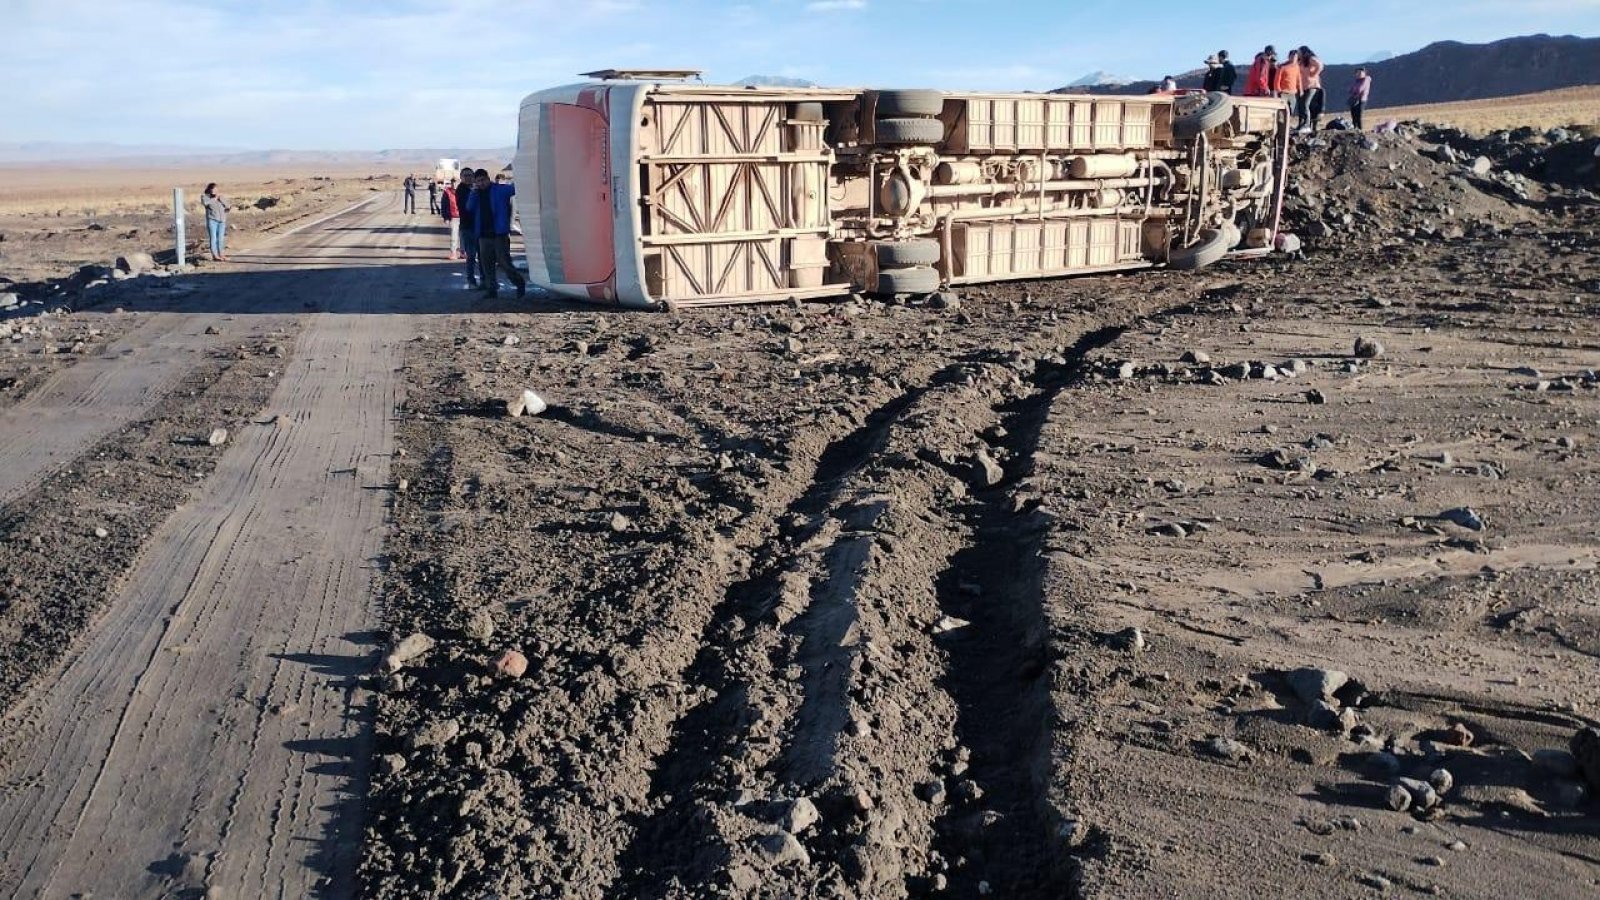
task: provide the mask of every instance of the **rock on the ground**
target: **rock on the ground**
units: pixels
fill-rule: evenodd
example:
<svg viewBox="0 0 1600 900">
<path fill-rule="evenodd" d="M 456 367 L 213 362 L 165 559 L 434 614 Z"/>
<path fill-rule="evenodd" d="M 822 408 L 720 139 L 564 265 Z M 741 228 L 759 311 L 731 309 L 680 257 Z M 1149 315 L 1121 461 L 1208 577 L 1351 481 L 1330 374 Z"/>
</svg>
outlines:
<svg viewBox="0 0 1600 900">
<path fill-rule="evenodd" d="M 1365 337 L 1357 337 L 1354 343 L 1353 352 L 1356 357 L 1366 359 L 1374 359 L 1382 356 L 1386 351 L 1384 344 L 1377 339 Z"/>
<path fill-rule="evenodd" d="M 1248 747 L 1236 740 L 1222 736 L 1212 736 L 1199 743 L 1198 749 L 1204 754 L 1215 758 L 1233 761 L 1246 761 L 1250 759 L 1252 754 Z"/>
<path fill-rule="evenodd" d="M 383 668 L 390 672 L 398 671 L 411 661 L 426 653 L 435 646 L 435 641 L 426 634 L 418 632 L 407 636 L 393 646 L 383 660 Z"/>
<path fill-rule="evenodd" d="M 809 798 L 799 797 L 784 803 L 780 815 L 779 825 L 788 833 L 801 834 L 820 820 L 820 815 L 815 805 Z"/>
<path fill-rule="evenodd" d="M 791 863 L 797 863 L 801 865 L 810 865 L 810 856 L 794 834 L 784 831 L 773 834 L 761 835 L 755 839 L 754 843 L 758 856 L 771 866 L 779 866 Z"/>
<path fill-rule="evenodd" d="M 1004 478 L 1004 470 L 985 448 L 980 448 L 973 455 L 971 465 L 974 477 L 981 486 L 992 487 L 999 484 Z"/>
<path fill-rule="evenodd" d="M 546 403 L 540 395 L 529 389 L 524 389 L 519 392 L 515 393 L 506 399 L 506 414 L 510 417 L 519 417 L 525 415 L 536 416 L 542 413 L 548 408 Z"/>
<path fill-rule="evenodd" d="M 130 274 L 139 274 L 155 270 L 158 266 L 150 253 L 136 251 L 119 256 L 115 262 L 115 270 Z"/>
<path fill-rule="evenodd" d="M 1336 692 L 1350 681 L 1348 674 L 1342 671 L 1311 667 L 1303 667 L 1285 672 L 1285 680 L 1289 687 L 1302 702 L 1311 703 L 1318 701 L 1332 701 Z"/>
<path fill-rule="evenodd" d="M 1570 748 L 1578 769 L 1588 783 L 1596 789 L 1600 791 L 1600 731 L 1591 726 L 1583 728 L 1574 735 L 1570 743 Z"/>
<path fill-rule="evenodd" d="M 228 441 L 229 433 L 227 429 L 219 427 L 212 430 L 209 434 L 206 440 L 207 444 L 214 447 L 223 445 Z"/>
<path fill-rule="evenodd" d="M 518 650 L 505 650 L 495 661 L 493 666 L 496 674 L 503 677 L 512 678 L 521 678 L 526 672 L 529 664 L 526 656 Z"/>
</svg>

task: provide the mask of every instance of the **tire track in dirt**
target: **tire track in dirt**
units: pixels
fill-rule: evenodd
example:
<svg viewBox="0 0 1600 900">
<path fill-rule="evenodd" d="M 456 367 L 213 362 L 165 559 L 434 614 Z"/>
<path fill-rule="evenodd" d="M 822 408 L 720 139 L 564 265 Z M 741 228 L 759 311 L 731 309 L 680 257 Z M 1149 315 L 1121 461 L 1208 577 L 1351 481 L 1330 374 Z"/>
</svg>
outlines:
<svg viewBox="0 0 1600 900">
<path fill-rule="evenodd" d="M 261 419 L 275 424 L 237 434 L 196 503 L 177 512 L 152 536 L 127 584 L 51 682 L 42 684 L 8 714 L 0 758 L 6 792 L 0 800 L 0 880 L 19 893 L 54 896 L 86 891 L 112 896 L 149 896 L 216 889 L 228 896 L 256 896 L 267 885 L 283 896 L 347 895 L 351 890 L 367 754 L 367 704 L 354 676 L 368 668 L 368 627 L 374 619 L 367 571 L 381 544 L 399 349 L 411 326 L 399 313 L 423 308 L 394 300 L 405 270 L 376 273 L 340 270 L 300 284 L 319 287 L 330 314 L 312 317 Z M 415 229 L 384 232 L 385 208 L 358 217 L 334 218 L 353 230 L 334 244 L 369 253 L 367 225 L 393 249 L 407 249 Z M 279 303 L 297 305 L 302 297 L 289 292 Z"/>
</svg>

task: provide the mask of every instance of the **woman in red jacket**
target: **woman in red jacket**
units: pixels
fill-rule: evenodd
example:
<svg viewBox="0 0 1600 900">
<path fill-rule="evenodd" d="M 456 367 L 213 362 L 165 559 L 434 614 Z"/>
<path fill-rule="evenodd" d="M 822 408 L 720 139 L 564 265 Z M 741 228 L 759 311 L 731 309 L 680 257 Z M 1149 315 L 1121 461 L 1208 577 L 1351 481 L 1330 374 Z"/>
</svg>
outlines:
<svg viewBox="0 0 1600 900">
<path fill-rule="evenodd" d="M 1272 96 L 1276 64 L 1276 54 L 1274 46 L 1268 45 L 1264 50 L 1256 55 L 1247 75 L 1245 90 L 1245 96 Z"/>
</svg>

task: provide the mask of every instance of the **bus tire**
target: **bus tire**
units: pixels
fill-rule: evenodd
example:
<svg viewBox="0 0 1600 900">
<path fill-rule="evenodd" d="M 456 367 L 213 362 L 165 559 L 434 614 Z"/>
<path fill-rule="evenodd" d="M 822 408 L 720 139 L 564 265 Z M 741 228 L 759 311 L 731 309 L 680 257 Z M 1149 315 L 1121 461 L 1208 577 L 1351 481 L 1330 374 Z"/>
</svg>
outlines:
<svg viewBox="0 0 1600 900">
<path fill-rule="evenodd" d="M 940 288 L 940 275 L 934 268 L 926 266 L 911 267 L 881 270 L 879 274 L 877 293 L 885 295 L 903 294 L 918 295 L 931 294 Z"/>
<path fill-rule="evenodd" d="M 940 91 L 917 89 L 908 90 L 883 90 L 878 92 L 876 110 L 876 116 L 880 118 L 911 117 L 938 117 L 943 110 L 944 96 Z"/>
<path fill-rule="evenodd" d="M 941 246 L 937 240 L 923 238 L 898 241 L 884 241 L 874 242 L 879 268 L 884 269 L 915 266 L 933 266 L 939 261 L 941 254 Z"/>
<path fill-rule="evenodd" d="M 1172 131 L 1175 138 L 1182 139 L 1193 138 L 1227 122 L 1232 115 L 1232 100 L 1229 95 L 1219 92 L 1209 92 L 1196 105 L 1186 108 L 1182 113 L 1175 112 L 1172 122 Z"/>
<path fill-rule="evenodd" d="M 945 135 L 945 125 L 937 119 L 917 118 L 887 118 L 876 121 L 876 143 L 888 145 L 931 145 L 943 142 Z"/>
<path fill-rule="evenodd" d="M 1170 249 L 1168 267 L 1175 270 L 1190 271 L 1205 268 L 1223 259 L 1230 249 L 1230 238 L 1237 242 L 1237 229 L 1207 229 L 1200 232 L 1200 240 L 1192 246 Z"/>
</svg>

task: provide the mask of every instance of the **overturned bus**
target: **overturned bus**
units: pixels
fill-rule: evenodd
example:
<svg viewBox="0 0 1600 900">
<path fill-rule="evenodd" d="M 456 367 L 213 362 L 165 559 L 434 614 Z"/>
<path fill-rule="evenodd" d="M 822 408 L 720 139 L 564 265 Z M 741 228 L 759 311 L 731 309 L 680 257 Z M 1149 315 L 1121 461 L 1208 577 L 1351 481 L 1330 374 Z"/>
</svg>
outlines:
<svg viewBox="0 0 1600 900">
<path fill-rule="evenodd" d="M 1128 96 L 717 86 L 691 82 L 692 71 L 605 70 L 588 75 L 595 80 L 533 93 L 522 102 L 514 168 L 530 278 L 558 295 L 608 304 L 650 308 L 774 301 L 848 293 L 925 294 L 950 285 L 1153 267 L 1196 269 L 1223 259 L 1271 253 L 1278 229 L 1289 134 L 1287 110 L 1280 101 L 1212 93 Z"/>
</svg>

